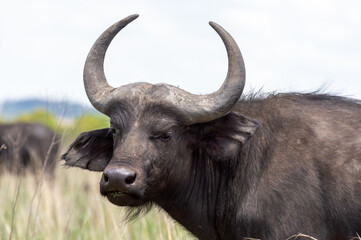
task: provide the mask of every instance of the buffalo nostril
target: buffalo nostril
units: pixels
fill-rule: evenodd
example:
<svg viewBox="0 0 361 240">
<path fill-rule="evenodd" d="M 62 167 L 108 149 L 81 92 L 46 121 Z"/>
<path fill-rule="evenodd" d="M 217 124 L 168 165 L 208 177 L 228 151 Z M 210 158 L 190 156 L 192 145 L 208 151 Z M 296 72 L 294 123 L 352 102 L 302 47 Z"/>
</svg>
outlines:
<svg viewBox="0 0 361 240">
<path fill-rule="evenodd" d="M 125 179 L 125 183 L 128 185 L 132 184 L 134 183 L 136 178 L 136 173 L 134 172 L 132 172 L 128 174 Z"/>
<path fill-rule="evenodd" d="M 117 191 L 124 192 L 128 191 L 133 188 L 133 185 L 135 185 L 137 175 L 136 172 L 124 167 L 118 168 L 113 167 L 108 169 L 104 170 L 101 182 L 101 185 L 102 191 L 108 192 Z"/>
<path fill-rule="evenodd" d="M 108 174 L 104 173 L 103 175 L 103 179 L 106 184 L 107 182 L 108 184 L 109 180 Z"/>
</svg>

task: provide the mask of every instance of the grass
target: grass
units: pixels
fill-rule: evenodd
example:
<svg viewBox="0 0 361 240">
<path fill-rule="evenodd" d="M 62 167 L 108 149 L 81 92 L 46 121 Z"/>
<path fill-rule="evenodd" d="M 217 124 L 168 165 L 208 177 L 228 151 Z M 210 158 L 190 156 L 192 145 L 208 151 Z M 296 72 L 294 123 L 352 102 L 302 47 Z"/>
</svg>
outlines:
<svg viewBox="0 0 361 240">
<path fill-rule="evenodd" d="M 51 182 L 42 180 L 29 174 L 21 177 L 5 173 L 0 174 L 0 239 L 38 240 L 47 239 L 57 240 L 70 239 L 78 240 L 87 239 L 91 240 L 106 239 L 140 239 L 145 240 L 196 239 L 160 209 L 152 209 L 147 215 L 129 223 L 124 223 L 125 209 L 113 205 L 100 195 L 98 187 L 101 174 L 77 169 L 65 169 L 59 166 L 56 172 L 56 178 Z M 310 236 L 300 234 L 292 236 L 287 239 L 316 239 Z M 350 239 L 361 240 L 359 236 Z M 255 238 L 242 238 L 246 240 Z"/>
<path fill-rule="evenodd" d="M 160 209 L 152 209 L 147 215 L 129 223 L 125 223 L 125 209 L 114 205 L 100 195 L 99 190 L 99 181 L 102 174 L 74 168 L 66 169 L 59 164 L 56 169 L 56 177 L 51 181 L 47 181 L 42 177 L 29 174 L 18 176 L 4 172 L 0 172 L 0 239 L 39 240 L 87 239 L 92 240 L 105 239 L 125 239 L 158 239 L 162 240 L 179 239 L 196 239 Z M 75 130 L 77 126 L 72 126 L 67 129 L 61 129 L 61 119 L 52 127 L 62 136 L 63 148 L 69 144 L 77 134 Z M 85 122 L 91 122 L 88 117 Z M 1 150 L 7 146 L 0 146 Z"/>
<path fill-rule="evenodd" d="M 89 239 L 108 239 L 195 239 L 160 209 L 154 209 L 145 216 L 129 223 L 123 221 L 125 213 L 125 209 L 113 205 L 99 194 L 99 184 L 100 174 L 78 169 L 65 169 L 58 166 L 55 179 L 51 182 L 37 178 L 29 174 L 21 177 L 4 173 L 0 177 L 0 239 Z"/>
</svg>

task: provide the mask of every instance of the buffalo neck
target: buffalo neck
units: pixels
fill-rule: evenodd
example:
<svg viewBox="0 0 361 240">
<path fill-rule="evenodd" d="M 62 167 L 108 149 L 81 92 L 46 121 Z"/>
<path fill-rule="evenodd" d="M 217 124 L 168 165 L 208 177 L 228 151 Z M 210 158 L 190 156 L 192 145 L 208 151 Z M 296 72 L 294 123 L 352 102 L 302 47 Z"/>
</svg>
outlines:
<svg viewBox="0 0 361 240">
<path fill-rule="evenodd" d="M 225 200 L 229 197 L 226 196 L 228 185 L 230 184 L 229 173 L 222 167 L 222 163 L 212 160 L 201 150 L 193 151 L 191 159 L 188 163 L 173 167 L 173 171 L 169 172 L 173 180 L 167 187 L 165 191 L 159 196 L 155 202 L 161 207 L 172 217 L 197 237 L 200 239 L 220 239 L 217 229 L 221 223 L 216 221 L 224 218 Z"/>
<path fill-rule="evenodd" d="M 257 137 L 252 139 L 241 147 L 239 154 L 232 159 L 211 159 L 204 150 L 198 149 L 192 153 L 192 157 L 184 157 L 184 159 L 177 161 L 169 171 L 170 178 L 173 180 L 155 202 L 161 207 L 172 217 L 197 237 L 200 239 L 225 239 L 224 233 L 235 238 L 238 237 L 231 232 L 237 232 L 236 228 L 247 235 L 249 230 L 247 223 L 251 221 L 247 216 L 248 209 L 237 209 L 246 216 L 242 217 L 243 222 L 235 221 L 237 212 L 231 210 L 237 204 L 248 199 L 257 199 L 253 192 L 248 190 L 255 187 L 259 183 L 260 175 L 267 166 L 267 164 L 261 156 L 263 154 L 271 154 L 268 150 L 269 136 L 265 136 L 263 127 L 261 127 L 257 133 Z M 254 146 L 259 146 L 255 151 Z"/>
</svg>

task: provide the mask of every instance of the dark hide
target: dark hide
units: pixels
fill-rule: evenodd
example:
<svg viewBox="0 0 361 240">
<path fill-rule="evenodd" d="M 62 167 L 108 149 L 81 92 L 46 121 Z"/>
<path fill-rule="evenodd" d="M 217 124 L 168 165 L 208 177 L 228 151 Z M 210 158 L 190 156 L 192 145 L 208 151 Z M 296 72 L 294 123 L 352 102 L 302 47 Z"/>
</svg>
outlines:
<svg viewBox="0 0 361 240">
<path fill-rule="evenodd" d="M 77 138 L 71 145 L 68 152 L 62 156 L 63 160 L 65 158 L 69 159 L 66 164 L 67 166 L 78 167 L 85 169 L 88 169 L 92 171 L 103 171 L 106 166 L 110 160 L 112 156 L 113 152 L 113 135 L 110 129 L 106 128 L 107 129 L 103 129 L 87 132 L 81 133 Z"/>
<path fill-rule="evenodd" d="M 36 174 L 43 172 L 50 177 L 54 176 L 55 165 L 57 160 L 57 156 L 60 143 L 58 138 L 54 132 L 48 128 L 40 124 L 15 123 L 13 124 L 4 124 L 0 125 L 0 167 L 1 171 L 8 171 L 13 173 L 22 174 L 29 172 Z"/>
<path fill-rule="evenodd" d="M 131 186 L 143 194 L 140 199 L 125 193 L 113 199 L 110 193 L 102 192 L 111 202 L 120 206 L 140 207 L 154 203 L 161 207 L 197 237 L 201 239 L 231 239 L 254 238 L 269 240 L 287 239 L 300 233 L 322 240 L 350 239 L 361 232 L 361 106 L 356 100 L 318 94 L 279 94 L 261 98 L 250 98 L 239 101 L 230 113 L 214 121 L 187 126 L 182 124 L 182 117 L 171 111 L 169 107 L 146 105 L 141 101 L 122 106 L 122 111 L 115 107 L 111 116 L 111 129 L 97 130 L 81 134 L 63 157 L 67 165 L 80 167 L 98 171 L 126 167 L 137 172 L 136 182 Z M 113 131 L 115 136 L 109 137 L 109 131 Z M 300 237 L 296 239 L 310 239 Z"/>
</svg>

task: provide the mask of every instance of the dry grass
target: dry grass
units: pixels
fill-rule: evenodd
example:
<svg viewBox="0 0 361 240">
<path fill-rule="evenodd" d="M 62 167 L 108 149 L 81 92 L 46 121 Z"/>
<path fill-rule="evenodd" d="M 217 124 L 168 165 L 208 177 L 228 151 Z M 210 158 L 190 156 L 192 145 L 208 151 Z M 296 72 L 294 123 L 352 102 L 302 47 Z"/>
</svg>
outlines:
<svg viewBox="0 0 361 240">
<path fill-rule="evenodd" d="M 357 237 L 354 237 L 349 240 L 361 240 L 361 238 L 359 234 L 357 232 Z"/>
<path fill-rule="evenodd" d="M 317 240 L 317 239 L 311 236 L 299 233 L 300 234 L 293 235 L 285 240 L 291 240 L 291 239 L 295 240 L 300 238 L 304 239 L 305 238 L 313 240 Z"/>
<path fill-rule="evenodd" d="M 45 164 L 38 176 L 27 174 L 23 176 L 17 176 L 4 172 L 0 172 L 0 239 L 38 240 L 47 239 L 61 240 L 66 239 L 87 239 L 92 240 L 105 239 L 158 239 L 162 240 L 171 239 L 194 239 L 194 237 L 176 223 L 162 210 L 154 209 L 145 216 L 127 224 L 123 221 L 126 213 L 125 209 L 113 205 L 99 194 L 99 182 L 101 174 L 77 169 L 64 169 L 59 163 L 56 167 L 56 177 L 51 181 L 47 181 L 44 176 Z M 56 122 L 55 131 L 61 125 L 62 117 Z M 68 132 L 64 130 L 61 134 L 63 142 Z M 0 150 L 6 149 L 6 146 L 1 145 Z M 51 144 L 55 145 L 55 135 Z M 68 136 L 65 142 L 72 141 Z M 47 162 L 49 155 L 50 149 L 45 160 Z M 18 142 L 15 146 L 20 146 Z"/>
<path fill-rule="evenodd" d="M 93 173 L 76 169 L 64 169 L 60 167 L 57 172 L 55 180 L 51 182 L 40 180 L 30 175 L 19 177 L 5 173 L 0 176 L 0 239 L 116 239 L 192 239 L 193 237 L 161 211 L 154 209 L 144 217 L 140 218 L 134 222 L 125 224 L 123 221 L 125 212 L 122 208 L 114 206 L 99 194 L 98 183 L 101 176 L 97 173 Z M 42 181 L 41 188 L 39 188 L 39 181 Z"/>
</svg>

